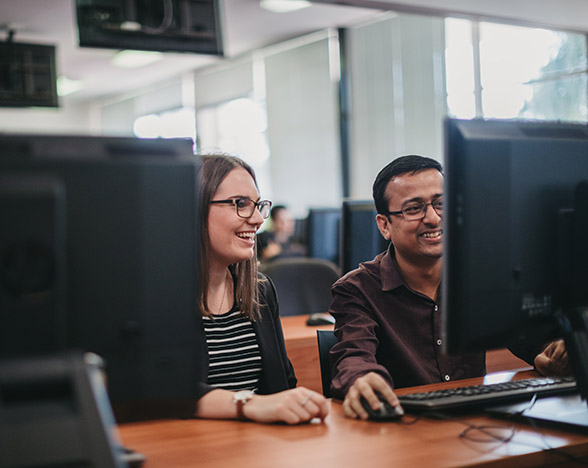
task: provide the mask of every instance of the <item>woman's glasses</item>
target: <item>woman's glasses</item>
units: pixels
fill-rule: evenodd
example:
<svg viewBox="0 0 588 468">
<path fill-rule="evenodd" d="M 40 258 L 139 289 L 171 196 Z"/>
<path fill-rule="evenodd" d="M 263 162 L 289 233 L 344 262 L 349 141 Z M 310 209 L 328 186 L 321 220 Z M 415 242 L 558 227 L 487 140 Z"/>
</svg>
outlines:
<svg viewBox="0 0 588 468">
<path fill-rule="evenodd" d="M 237 214 L 239 217 L 247 219 L 252 216 L 256 207 L 264 219 L 268 219 L 271 210 L 272 202 L 268 200 L 261 200 L 257 203 L 249 198 L 232 198 L 234 199 L 216 200 L 209 202 L 212 204 L 231 204 L 235 206 Z"/>
</svg>

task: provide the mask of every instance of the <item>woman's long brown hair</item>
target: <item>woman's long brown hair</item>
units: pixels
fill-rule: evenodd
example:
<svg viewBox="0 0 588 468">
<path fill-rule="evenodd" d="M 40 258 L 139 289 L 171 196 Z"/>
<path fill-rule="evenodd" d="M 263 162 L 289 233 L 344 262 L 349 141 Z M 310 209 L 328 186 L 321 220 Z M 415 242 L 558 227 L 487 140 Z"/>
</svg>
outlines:
<svg viewBox="0 0 588 468">
<path fill-rule="evenodd" d="M 201 314 L 208 316 L 212 315 L 208 307 L 207 294 L 210 278 L 209 274 L 210 264 L 210 246 L 208 230 L 208 220 L 211 201 L 221 183 L 230 172 L 236 168 L 243 168 L 251 175 L 257 188 L 255 172 L 249 165 L 238 157 L 220 154 L 201 155 L 201 166 L 199 174 L 199 195 L 201 219 L 200 233 L 201 245 L 200 251 L 201 267 L 201 278 L 200 310 Z M 259 312 L 259 299 L 257 261 L 256 247 L 253 256 L 249 260 L 234 264 L 229 267 L 231 273 L 235 281 L 235 298 L 241 312 L 251 320 L 255 320 Z"/>
</svg>

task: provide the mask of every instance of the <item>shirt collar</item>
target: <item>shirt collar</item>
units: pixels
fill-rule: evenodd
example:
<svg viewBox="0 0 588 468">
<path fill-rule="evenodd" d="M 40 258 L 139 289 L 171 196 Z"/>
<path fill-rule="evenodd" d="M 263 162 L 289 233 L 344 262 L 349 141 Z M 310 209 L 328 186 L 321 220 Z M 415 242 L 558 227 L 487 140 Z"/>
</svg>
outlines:
<svg viewBox="0 0 588 468">
<path fill-rule="evenodd" d="M 401 287 L 407 287 L 405 282 L 400 273 L 396 264 L 394 248 L 391 242 L 388 249 L 382 258 L 380 265 L 380 270 L 383 291 L 389 291 Z"/>
<path fill-rule="evenodd" d="M 380 272 L 383 291 L 391 291 L 398 288 L 403 287 L 412 292 L 412 289 L 407 284 L 401 275 L 397 266 L 395 256 L 395 250 L 391 242 L 388 249 L 383 256 L 380 265 Z M 438 294 L 437 303 L 441 302 L 440 294 Z M 438 290 L 441 291 L 441 284 Z"/>
</svg>

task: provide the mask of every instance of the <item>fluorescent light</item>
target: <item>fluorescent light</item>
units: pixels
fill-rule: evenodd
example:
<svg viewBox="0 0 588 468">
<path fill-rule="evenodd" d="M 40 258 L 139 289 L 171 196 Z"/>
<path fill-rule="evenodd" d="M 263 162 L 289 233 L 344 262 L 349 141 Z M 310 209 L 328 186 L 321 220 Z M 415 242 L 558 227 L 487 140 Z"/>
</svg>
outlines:
<svg viewBox="0 0 588 468">
<path fill-rule="evenodd" d="M 306 8 L 311 6 L 311 2 L 306 0 L 260 0 L 259 5 L 263 8 L 270 11 L 277 13 L 283 13 L 290 12 Z"/>
<path fill-rule="evenodd" d="M 59 75 L 57 78 L 57 92 L 58 96 L 66 96 L 70 94 L 74 93 L 80 90 L 84 87 L 82 80 L 71 80 L 64 75 Z"/>
<path fill-rule="evenodd" d="M 116 53 L 113 57 L 111 62 L 115 66 L 121 68 L 137 68 L 154 63 L 162 59 L 164 55 L 160 52 L 150 51 L 123 50 Z"/>
</svg>

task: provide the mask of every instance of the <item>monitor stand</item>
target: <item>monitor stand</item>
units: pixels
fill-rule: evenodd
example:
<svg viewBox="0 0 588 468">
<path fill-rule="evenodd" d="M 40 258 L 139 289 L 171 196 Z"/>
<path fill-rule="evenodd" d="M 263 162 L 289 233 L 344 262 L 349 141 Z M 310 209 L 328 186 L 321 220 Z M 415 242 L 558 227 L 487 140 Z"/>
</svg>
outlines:
<svg viewBox="0 0 588 468">
<path fill-rule="evenodd" d="M 122 468 L 127 466 L 119 454 L 115 421 L 104 384 L 100 357 L 90 353 L 66 353 L 36 358 L 0 359 L 0 467 L 33 467 L 80 466 L 98 468 Z"/>
<path fill-rule="evenodd" d="M 560 427 L 566 429 L 578 430 L 584 432 L 588 431 L 588 405 L 581 398 L 579 394 L 566 395 L 546 397 L 538 399 L 532 404 L 528 402 L 490 408 L 489 407 L 486 411 L 493 416 L 516 419 L 520 421 Z"/>
</svg>

